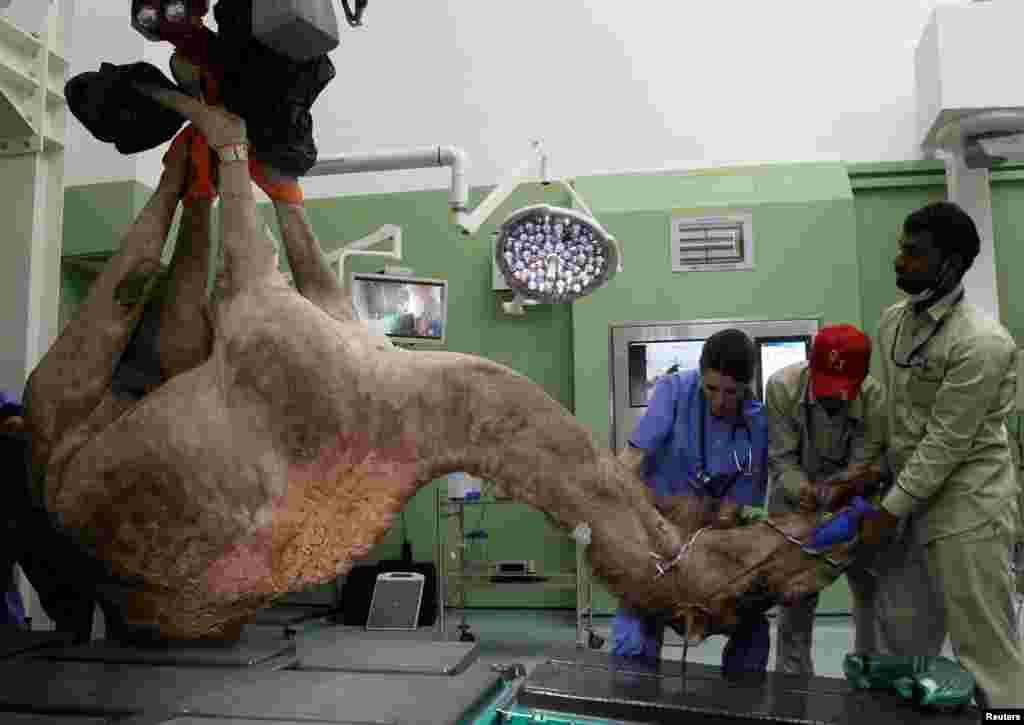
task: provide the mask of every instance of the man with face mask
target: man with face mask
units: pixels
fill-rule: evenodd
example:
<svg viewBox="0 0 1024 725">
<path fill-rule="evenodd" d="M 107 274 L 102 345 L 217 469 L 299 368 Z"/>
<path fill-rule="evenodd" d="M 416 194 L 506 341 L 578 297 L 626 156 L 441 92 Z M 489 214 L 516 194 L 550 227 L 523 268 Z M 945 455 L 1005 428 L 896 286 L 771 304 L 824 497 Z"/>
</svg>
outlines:
<svg viewBox="0 0 1024 725">
<path fill-rule="evenodd" d="M 1017 484 L 1005 422 L 1014 405 L 1016 383 L 1015 344 L 1007 330 L 966 300 L 962 280 L 980 250 L 980 237 L 970 216 L 953 203 L 939 202 L 924 207 L 905 218 L 895 264 L 898 287 L 911 296 L 883 312 L 879 327 L 880 379 L 886 391 L 889 455 L 896 483 L 884 497 L 879 515 L 864 518 L 860 534 L 865 545 L 879 545 L 903 518 L 910 516 L 911 535 L 925 549 L 921 562 L 935 587 L 937 603 L 928 591 L 913 592 L 913 572 L 907 571 L 906 594 L 921 613 L 939 603 L 945 610 L 945 627 L 960 663 L 976 677 L 978 705 L 1003 708 L 1024 706 L 1024 654 L 1013 623 L 1013 581 L 1010 562 L 1017 516 Z"/>
<path fill-rule="evenodd" d="M 829 480 L 880 464 L 884 448 L 884 393 L 880 384 L 868 374 L 872 350 L 870 338 L 851 324 L 824 327 L 814 339 L 810 361 L 794 363 L 776 372 L 767 382 L 765 400 L 770 426 L 769 466 L 772 477 L 768 504 L 771 512 L 817 511 L 823 508 L 820 493 Z M 778 635 L 775 671 L 788 674 L 813 675 L 812 632 L 819 597 L 815 594 L 804 601 L 781 607 L 778 618 Z M 854 601 L 855 649 L 859 654 L 879 651 L 871 606 L 875 583 L 869 571 L 856 565 L 846 572 Z"/>
<path fill-rule="evenodd" d="M 727 329 L 708 337 L 702 350 L 699 370 L 687 370 L 665 376 L 657 385 L 644 417 L 639 421 L 619 459 L 649 485 L 656 499 L 669 500 L 676 496 L 703 496 L 713 508 L 725 500 L 743 506 L 760 506 L 764 504 L 767 482 L 768 423 L 761 403 L 753 397 L 750 388 L 756 369 L 756 350 L 753 342 L 741 330 Z M 722 672 L 728 677 L 752 672 L 765 673 L 770 649 L 770 625 L 763 613 L 747 617 L 729 640 L 722 654 Z M 612 624 L 612 655 L 658 660 L 663 643 L 665 624 L 623 606 Z"/>
</svg>

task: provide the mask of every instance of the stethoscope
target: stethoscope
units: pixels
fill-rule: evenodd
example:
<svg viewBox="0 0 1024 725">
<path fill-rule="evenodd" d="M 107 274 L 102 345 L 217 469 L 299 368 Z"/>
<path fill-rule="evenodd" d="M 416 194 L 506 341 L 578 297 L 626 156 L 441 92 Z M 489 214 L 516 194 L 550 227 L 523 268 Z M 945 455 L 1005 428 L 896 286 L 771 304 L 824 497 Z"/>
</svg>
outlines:
<svg viewBox="0 0 1024 725">
<path fill-rule="evenodd" d="M 837 460 L 823 454 L 817 447 L 815 442 L 817 439 L 814 432 L 814 418 L 811 405 L 804 405 L 805 422 L 807 429 L 807 434 L 808 441 L 813 449 L 816 456 L 823 461 L 835 467 L 844 468 L 852 453 L 853 436 L 848 433 L 845 437 L 845 449 L 842 457 Z"/>
<path fill-rule="evenodd" d="M 891 347 L 891 360 L 898 367 L 904 369 L 923 368 L 926 364 L 926 358 L 915 362 L 915 358 L 919 356 L 931 341 L 943 328 L 949 316 L 948 314 L 942 317 L 933 327 L 925 339 L 914 347 L 902 362 L 896 358 L 896 347 L 902 335 L 902 331 L 910 304 L 903 309 Z M 960 303 L 964 298 L 966 292 L 962 291 L 952 302 L 951 307 Z"/>
<path fill-rule="evenodd" d="M 708 412 L 706 400 L 702 388 L 699 392 L 700 405 L 699 422 L 700 454 L 700 462 L 697 468 L 697 474 L 692 484 L 700 490 L 709 493 L 716 498 L 722 498 L 730 491 L 739 478 L 753 476 L 752 434 L 746 418 L 740 413 L 741 422 L 733 424 L 731 439 L 735 445 L 736 439 L 736 432 L 738 428 L 744 429 L 748 440 L 746 461 L 744 463 L 734 445 L 732 455 L 736 469 L 735 473 L 721 476 L 712 476 L 708 474 L 707 455 L 706 418 Z M 714 491 L 716 481 L 724 478 L 724 484 Z"/>
</svg>

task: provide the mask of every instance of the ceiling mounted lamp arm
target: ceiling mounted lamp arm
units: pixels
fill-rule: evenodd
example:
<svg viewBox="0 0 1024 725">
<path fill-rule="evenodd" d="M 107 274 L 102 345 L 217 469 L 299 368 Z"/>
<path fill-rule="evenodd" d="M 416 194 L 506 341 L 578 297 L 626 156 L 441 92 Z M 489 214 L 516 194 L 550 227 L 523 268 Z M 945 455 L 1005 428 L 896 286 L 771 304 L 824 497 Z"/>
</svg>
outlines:
<svg viewBox="0 0 1024 725">
<path fill-rule="evenodd" d="M 550 183 L 549 172 L 549 158 L 544 150 L 540 141 L 532 141 L 533 155 L 515 172 L 502 180 L 472 212 L 456 211 L 454 223 L 465 235 L 471 236 L 475 235 L 492 214 L 499 208 L 520 185 L 526 183 Z"/>
<path fill-rule="evenodd" d="M 341 0 L 346 20 L 350 27 L 362 27 L 362 21 L 363 15 L 368 5 L 368 0 L 354 0 L 355 10 L 352 10 L 349 0 Z"/>
<path fill-rule="evenodd" d="M 363 238 L 349 243 L 329 253 L 325 254 L 325 258 L 331 266 L 338 265 L 338 278 L 342 285 L 345 285 L 345 260 L 351 256 L 379 256 L 401 261 L 402 257 L 402 229 L 396 225 L 385 225 Z M 368 248 L 389 241 L 393 242 L 391 251 L 375 251 Z"/>
<path fill-rule="evenodd" d="M 946 154 L 961 155 L 969 169 L 990 168 L 999 162 L 1024 159 L 1024 109 L 1006 108 L 968 113 L 952 119 L 935 130 L 923 144 L 923 150 L 943 158 Z"/>
<path fill-rule="evenodd" d="M 452 174 L 449 205 L 454 215 L 465 212 L 468 207 L 469 188 L 467 180 L 468 156 L 461 148 L 450 146 L 429 147 L 350 153 L 342 156 L 320 159 L 306 175 L 310 177 L 397 170 L 408 170 L 438 167 L 450 168 Z"/>
</svg>

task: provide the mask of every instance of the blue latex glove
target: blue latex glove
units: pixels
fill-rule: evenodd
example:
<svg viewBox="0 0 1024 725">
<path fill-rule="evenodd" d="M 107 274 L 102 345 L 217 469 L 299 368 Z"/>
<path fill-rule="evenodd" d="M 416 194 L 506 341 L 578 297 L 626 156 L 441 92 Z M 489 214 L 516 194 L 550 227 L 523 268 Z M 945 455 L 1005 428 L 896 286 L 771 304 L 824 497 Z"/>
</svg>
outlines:
<svg viewBox="0 0 1024 725">
<path fill-rule="evenodd" d="M 626 609 L 620 609 L 616 614 L 612 627 L 612 640 L 611 655 L 618 657 L 640 658 L 653 661 L 658 659 L 663 639 L 664 627 L 653 619 L 647 618 Z"/>
<path fill-rule="evenodd" d="M 25 612 L 20 593 L 17 589 L 12 589 L 4 593 L 4 611 L 2 617 L 0 617 L 0 624 L 13 625 L 20 628 L 25 626 Z"/>
<path fill-rule="evenodd" d="M 851 506 L 841 511 L 816 530 L 809 547 L 814 550 L 821 550 L 830 548 L 840 544 L 850 543 L 855 539 L 860 528 L 861 521 L 866 517 L 871 517 L 879 514 L 878 509 L 862 497 L 854 497 Z"/>
</svg>

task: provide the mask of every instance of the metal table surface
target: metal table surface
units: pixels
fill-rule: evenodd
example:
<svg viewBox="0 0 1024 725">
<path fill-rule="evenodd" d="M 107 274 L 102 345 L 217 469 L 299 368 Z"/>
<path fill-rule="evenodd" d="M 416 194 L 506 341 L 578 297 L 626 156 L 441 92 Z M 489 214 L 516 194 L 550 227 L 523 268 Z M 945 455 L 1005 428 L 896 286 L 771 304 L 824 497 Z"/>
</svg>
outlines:
<svg viewBox="0 0 1024 725">
<path fill-rule="evenodd" d="M 311 725 L 311 721 L 307 720 L 283 719 L 258 719 L 260 720 L 230 718 L 226 719 L 218 717 L 214 718 L 185 716 L 166 721 L 158 725 Z M 365 724 L 348 720 L 344 721 L 332 721 L 316 720 L 315 725 L 365 725 Z"/>
<path fill-rule="evenodd" d="M 265 720 L 275 718 L 287 722 L 288 718 L 318 722 L 353 722 L 377 725 L 456 725 L 468 711 L 481 706 L 498 692 L 501 680 L 498 675 L 480 665 L 474 665 L 456 677 L 440 677 L 429 675 L 391 675 L 283 670 L 274 672 L 246 671 L 229 686 L 190 698 L 182 703 L 182 714 L 203 717 Z"/>
<path fill-rule="evenodd" d="M 771 673 L 730 681 L 723 679 L 719 668 L 689 663 L 684 677 L 680 662 L 662 662 L 650 665 L 614 658 L 595 651 L 563 650 L 552 653 L 546 663 L 537 666 L 517 693 L 517 706 L 585 716 L 652 723 L 705 723 L 831 723 L 837 725 L 898 722 L 905 723 L 926 722 L 930 725 L 961 725 L 978 722 L 977 710 L 970 708 L 959 714 L 921 712 L 893 694 L 853 690 L 844 679 L 794 676 Z"/>
<path fill-rule="evenodd" d="M 154 648 L 141 648 L 122 645 L 115 641 L 96 641 L 82 646 L 45 650 L 32 655 L 33 659 L 45 659 L 70 662 L 96 662 L 110 664 L 136 664 L 193 667 L 243 667 L 264 663 L 275 657 L 294 653 L 296 649 L 295 643 L 279 637 L 275 635 L 241 641 L 230 646 L 186 646 Z"/>
<path fill-rule="evenodd" d="M 16 710 L 27 713 L 40 712 L 73 714 L 104 717 L 132 715 L 148 711 L 174 710 L 177 703 L 228 681 L 238 670 L 222 668 L 175 667 L 29 660 L 0 662 L 0 710 Z"/>
<path fill-rule="evenodd" d="M 279 605 L 267 608 L 259 611 L 253 619 L 253 625 L 260 626 L 276 626 L 281 627 L 298 624 L 327 617 L 332 611 L 332 607 L 324 606 Z"/>
<path fill-rule="evenodd" d="M 310 659 L 324 665 L 426 669 L 430 674 L 395 672 L 378 674 L 300 669 L 296 645 L 308 639 L 286 640 L 277 634 L 256 635 L 234 647 L 136 649 L 105 641 L 0 661 L 0 723 L 12 722 L 15 713 L 28 725 L 145 725 L 249 725 L 253 721 L 266 725 L 318 722 L 327 725 L 455 725 L 468 713 L 486 705 L 501 688 L 501 676 L 482 665 L 465 663 L 477 650 L 471 644 L 373 637 L 360 643 L 353 632 L 339 633 L 318 649 L 313 638 L 308 638 Z M 330 653 L 338 648 L 349 653 L 340 657 Z M 433 670 L 428 667 L 431 656 L 437 661 Z M 373 647 L 384 650 L 374 656 Z"/>
<path fill-rule="evenodd" d="M 27 631 L 11 626 L 0 626 L 0 660 L 6 659 L 32 651 L 50 647 L 58 647 L 67 645 L 72 639 L 70 634 L 47 631 Z"/>
<path fill-rule="evenodd" d="M 291 669 L 379 673 L 436 675 L 454 676 L 463 672 L 477 660 L 480 646 L 478 642 L 470 642 L 415 640 L 378 637 L 373 633 L 326 629 L 318 631 L 315 636 L 301 638 L 298 647 L 298 664 Z"/>
<path fill-rule="evenodd" d="M 7 725 L 111 725 L 114 721 L 108 718 L 103 718 L 76 716 L 50 715 L 7 713 L 0 713 L 0 721 Z"/>
</svg>

